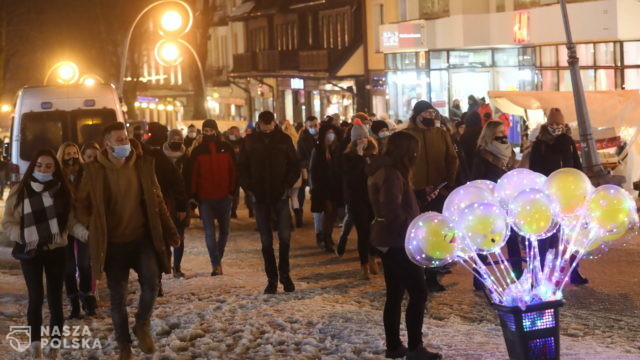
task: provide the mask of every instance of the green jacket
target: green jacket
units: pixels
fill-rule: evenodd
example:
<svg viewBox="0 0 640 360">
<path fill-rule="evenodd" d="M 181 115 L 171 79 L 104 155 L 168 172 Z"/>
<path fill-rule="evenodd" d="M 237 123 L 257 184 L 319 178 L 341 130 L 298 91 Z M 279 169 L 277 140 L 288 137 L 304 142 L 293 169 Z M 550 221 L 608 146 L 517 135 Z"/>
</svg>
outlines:
<svg viewBox="0 0 640 360">
<path fill-rule="evenodd" d="M 107 180 L 105 167 L 97 161 L 85 165 L 84 174 L 77 193 L 75 204 L 75 211 L 77 220 L 89 229 L 89 240 L 92 270 L 96 279 L 100 279 L 103 273 L 109 235 L 107 231 L 108 206 L 105 202 Z M 158 183 L 155 174 L 153 158 L 146 156 L 140 156 L 135 159 L 135 166 L 141 183 L 145 209 L 147 214 L 146 219 L 147 227 L 156 252 L 159 269 L 165 273 L 171 273 L 171 250 L 170 241 L 179 235 L 167 209 Z"/>
<path fill-rule="evenodd" d="M 443 128 L 437 127 L 424 128 L 420 127 L 412 121 L 404 131 L 413 135 L 419 140 L 420 146 L 417 156 L 416 164 L 411 175 L 411 184 L 414 189 L 423 189 L 429 186 L 436 186 L 446 181 L 449 187 L 455 186 L 456 175 L 458 168 L 458 158 L 451 137 Z"/>
</svg>

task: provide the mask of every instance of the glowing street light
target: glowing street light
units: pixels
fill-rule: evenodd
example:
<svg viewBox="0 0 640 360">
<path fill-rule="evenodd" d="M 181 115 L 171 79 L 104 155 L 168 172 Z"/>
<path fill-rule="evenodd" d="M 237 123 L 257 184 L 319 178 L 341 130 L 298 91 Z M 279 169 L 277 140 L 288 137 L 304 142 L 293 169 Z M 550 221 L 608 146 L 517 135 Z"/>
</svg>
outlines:
<svg viewBox="0 0 640 360">
<path fill-rule="evenodd" d="M 161 18 L 160 24 L 163 29 L 170 32 L 174 32 L 178 30 L 182 27 L 183 21 L 182 16 L 178 12 L 174 11 L 167 11 Z"/>
<path fill-rule="evenodd" d="M 166 66 L 174 66 L 179 64 L 182 62 L 183 58 L 181 54 L 180 46 L 178 42 L 163 40 L 159 41 L 156 45 L 154 53 L 157 60 L 161 65 Z"/>
<path fill-rule="evenodd" d="M 70 61 L 62 61 L 57 63 L 49 69 L 45 77 L 44 84 L 46 85 L 50 77 L 55 71 L 56 75 L 56 81 L 61 84 L 73 84 L 77 82 L 79 78 L 79 70 L 78 66 L 74 63 Z"/>
<path fill-rule="evenodd" d="M 8 112 L 12 110 L 12 106 L 8 104 L 3 104 L 0 108 L 0 112 Z"/>
</svg>

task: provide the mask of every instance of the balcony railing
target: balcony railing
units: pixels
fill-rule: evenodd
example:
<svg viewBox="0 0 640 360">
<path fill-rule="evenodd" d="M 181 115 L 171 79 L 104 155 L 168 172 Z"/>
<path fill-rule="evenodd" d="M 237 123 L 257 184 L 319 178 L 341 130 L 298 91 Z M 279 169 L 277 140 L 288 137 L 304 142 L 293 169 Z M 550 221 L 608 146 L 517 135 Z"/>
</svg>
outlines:
<svg viewBox="0 0 640 360">
<path fill-rule="evenodd" d="M 255 53 L 251 52 L 236 54 L 233 55 L 233 72 L 248 72 L 256 70 Z"/>
<path fill-rule="evenodd" d="M 298 69 L 298 62 L 297 51 L 271 50 L 257 52 L 257 71 L 262 71 L 294 70 Z"/>
<path fill-rule="evenodd" d="M 328 71 L 331 65 L 330 58 L 330 54 L 331 50 L 327 49 L 320 50 L 314 50 L 300 51 L 299 55 L 300 71 Z"/>
</svg>

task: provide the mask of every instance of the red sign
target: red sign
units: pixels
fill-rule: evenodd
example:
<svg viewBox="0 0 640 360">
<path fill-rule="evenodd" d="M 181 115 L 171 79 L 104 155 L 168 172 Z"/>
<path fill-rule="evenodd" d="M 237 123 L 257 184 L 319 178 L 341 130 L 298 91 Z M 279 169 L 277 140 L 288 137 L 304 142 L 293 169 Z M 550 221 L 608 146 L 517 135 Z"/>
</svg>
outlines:
<svg viewBox="0 0 640 360">
<path fill-rule="evenodd" d="M 515 44 L 523 44 L 529 42 L 529 12 L 517 12 L 515 15 L 515 20 L 513 40 Z"/>
<path fill-rule="evenodd" d="M 603 150 L 615 148 L 619 147 L 622 145 L 622 141 L 620 136 L 616 136 L 616 137 L 607 138 L 603 139 L 597 139 L 596 142 L 596 146 L 597 150 Z M 576 142 L 576 146 L 579 151 L 581 150 L 581 144 L 580 142 Z"/>
</svg>

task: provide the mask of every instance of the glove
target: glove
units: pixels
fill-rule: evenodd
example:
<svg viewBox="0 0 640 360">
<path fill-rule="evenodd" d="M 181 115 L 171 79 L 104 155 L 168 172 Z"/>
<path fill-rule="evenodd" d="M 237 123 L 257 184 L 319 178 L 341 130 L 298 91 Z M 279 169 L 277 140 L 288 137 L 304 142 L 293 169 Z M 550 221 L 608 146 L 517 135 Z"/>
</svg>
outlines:
<svg viewBox="0 0 640 360">
<path fill-rule="evenodd" d="M 89 233 L 88 229 L 83 225 L 77 222 L 71 230 L 71 234 L 79 240 L 85 243 L 86 243 L 88 239 Z"/>
</svg>

